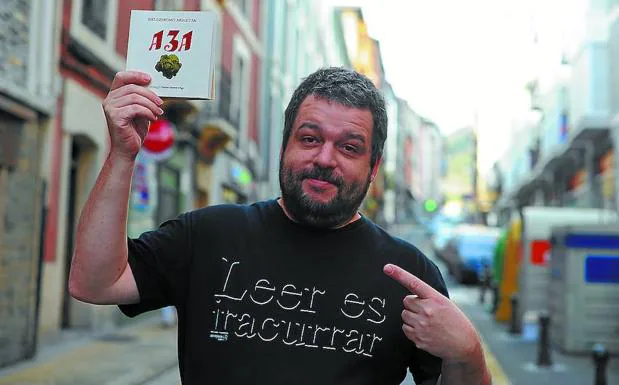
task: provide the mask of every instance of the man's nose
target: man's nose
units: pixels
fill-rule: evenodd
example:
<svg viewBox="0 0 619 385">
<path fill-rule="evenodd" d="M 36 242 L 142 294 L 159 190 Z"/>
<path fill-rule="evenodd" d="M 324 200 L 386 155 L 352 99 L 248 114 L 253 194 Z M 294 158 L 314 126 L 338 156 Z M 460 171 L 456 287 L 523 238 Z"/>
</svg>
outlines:
<svg viewBox="0 0 619 385">
<path fill-rule="evenodd" d="M 325 168 L 336 168 L 336 151 L 335 146 L 329 143 L 326 143 L 321 146 L 319 151 L 316 155 L 314 159 L 314 163 L 319 166 Z"/>
</svg>

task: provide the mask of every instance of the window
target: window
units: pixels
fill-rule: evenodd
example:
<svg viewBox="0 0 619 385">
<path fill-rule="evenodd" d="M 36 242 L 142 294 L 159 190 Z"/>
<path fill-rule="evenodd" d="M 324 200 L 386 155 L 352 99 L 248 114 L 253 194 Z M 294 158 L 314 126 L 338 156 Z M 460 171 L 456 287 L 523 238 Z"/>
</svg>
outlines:
<svg viewBox="0 0 619 385">
<path fill-rule="evenodd" d="M 182 11 L 183 9 L 184 4 L 182 0 L 155 0 L 155 10 L 179 11 Z"/>
<path fill-rule="evenodd" d="M 20 146 L 22 137 L 22 121 L 13 117 L 12 115 L 0 112 L 0 138 L 3 138 L 0 142 L 0 167 L 10 168 L 17 167 L 18 163 Z"/>
<path fill-rule="evenodd" d="M 83 0 L 82 17 L 82 23 L 103 40 L 106 40 L 107 31 L 108 9 L 109 5 L 108 1 L 103 0 Z"/>
<path fill-rule="evenodd" d="M 232 99 L 230 105 L 230 121 L 232 125 L 236 127 L 239 133 L 236 138 L 236 144 L 237 148 L 240 148 L 240 134 L 241 130 L 240 127 L 242 120 L 241 112 L 244 108 L 243 97 L 243 74 L 245 66 L 244 59 L 238 55 L 235 59 L 233 66 L 232 81 L 233 86 L 232 93 Z"/>
<path fill-rule="evenodd" d="M 233 45 L 233 58 L 231 76 L 230 123 L 237 128 L 237 136 L 235 142 L 237 149 L 242 156 L 247 149 L 248 139 L 248 116 L 251 62 L 251 55 L 248 47 L 244 40 L 238 35 L 235 35 Z"/>
<path fill-rule="evenodd" d="M 251 21 L 252 11 L 252 0 L 234 0 L 235 3 L 239 9 L 246 18 Z"/>
<path fill-rule="evenodd" d="M 286 29 L 284 34 L 287 38 L 285 49 L 285 57 L 287 57 L 286 64 L 286 71 L 288 75 L 296 76 L 295 72 L 296 70 L 296 63 L 295 61 L 297 57 L 298 44 L 296 44 L 298 40 L 298 28 L 294 27 L 293 21 L 295 16 L 293 8 L 288 8 L 286 15 Z"/>
<path fill-rule="evenodd" d="M 283 7 L 282 12 L 284 21 L 281 26 L 282 30 L 278 35 L 280 39 L 278 47 L 278 51 L 276 51 L 276 55 L 280 55 L 280 61 L 282 69 L 287 69 L 284 61 L 289 51 L 289 39 L 290 31 L 292 24 L 291 16 L 289 8 L 287 1 L 283 1 Z"/>
<path fill-rule="evenodd" d="M 496 246 L 497 241 L 497 237 L 493 235 L 467 235 L 460 238 L 459 249 L 460 254 L 465 257 L 469 256 L 480 257 L 484 257 L 492 255 Z"/>
<path fill-rule="evenodd" d="M 158 182 L 159 184 L 157 212 L 157 221 L 160 224 L 167 220 L 172 219 L 179 215 L 181 206 L 180 181 L 180 171 L 166 163 L 160 163 L 158 169 Z"/>
<path fill-rule="evenodd" d="M 122 70 L 125 65 L 125 60 L 116 50 L 116 26 L 118 14 L 118 0 L 73 0 L 71 8 L 71 23 L 70 32 L 71 36 L 80 47 L 90 52 L 99 59 L 112 70 L 117 71 Z"/>
</svg>

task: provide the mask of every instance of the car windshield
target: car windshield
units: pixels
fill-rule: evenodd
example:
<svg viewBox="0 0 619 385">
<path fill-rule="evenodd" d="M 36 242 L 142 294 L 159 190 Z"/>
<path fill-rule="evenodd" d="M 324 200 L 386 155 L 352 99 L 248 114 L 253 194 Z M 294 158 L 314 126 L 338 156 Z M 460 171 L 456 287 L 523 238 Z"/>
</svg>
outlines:
<svg viewBox="0 0 619 385">
<path fill-rule="evenodd" d="M 479 234 L 472 234 L 470 235 L 465 235 L 461 237 L 459 247 L 460 254 L 464 256 L 476 255 L 477 256 L 483 256 L 492 255 L 494 251 L 497 242 L 497 238 L 495 235 Z"/>
</svg>

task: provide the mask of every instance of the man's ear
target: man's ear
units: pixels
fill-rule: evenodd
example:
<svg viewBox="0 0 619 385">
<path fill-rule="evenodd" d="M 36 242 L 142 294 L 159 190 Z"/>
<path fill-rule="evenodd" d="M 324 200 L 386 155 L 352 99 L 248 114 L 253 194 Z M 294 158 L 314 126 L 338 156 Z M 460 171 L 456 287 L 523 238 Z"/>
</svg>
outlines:
<svg viewBox="0 0 619 385">
<path fill-rule="evenodd" d="M 382 162 L 382 156 L 379 156 L 376 161 L 375 165 L 373 167 L 371 172 L 370 181 L 373 182 L 378 172 L 380 166 Z"/>
</svg>

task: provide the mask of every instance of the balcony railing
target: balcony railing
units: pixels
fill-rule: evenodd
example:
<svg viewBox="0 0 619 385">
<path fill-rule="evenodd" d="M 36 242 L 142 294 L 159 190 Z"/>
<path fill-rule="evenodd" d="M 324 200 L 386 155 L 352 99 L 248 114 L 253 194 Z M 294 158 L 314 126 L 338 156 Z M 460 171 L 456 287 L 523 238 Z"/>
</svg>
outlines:
<svg viewBox="0 0 619 385">
<path fill-rule="evenodd" d="M 206 106 L 202 112 L 203 119 L 207 121 L 215 119 L 221 119 L 225 121 L 238 133 L 239 127 L 239 114 L 232 110 L 232 82 L 230 74 L 222 67 L 219 74 L 219 81 L 216 86 L 215 99 L 207 102 Z"/>
</svg>

